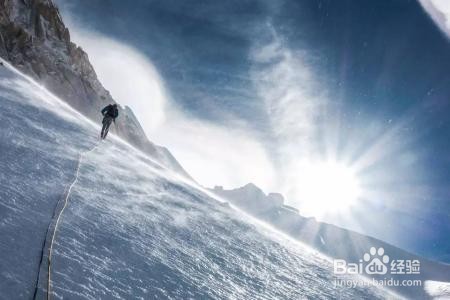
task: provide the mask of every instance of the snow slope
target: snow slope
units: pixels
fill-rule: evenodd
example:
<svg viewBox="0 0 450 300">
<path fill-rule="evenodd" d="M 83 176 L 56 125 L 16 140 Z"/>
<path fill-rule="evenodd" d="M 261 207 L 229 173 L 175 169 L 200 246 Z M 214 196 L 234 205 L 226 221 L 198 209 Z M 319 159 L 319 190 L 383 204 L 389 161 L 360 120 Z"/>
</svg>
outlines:
<svg viewBox="0 0 450 300">
<path fill-rule="evenodd" d="M 63 97 L 63 101 L 95 122 L 101 122 L 101 115 L 97 112 L 107 105 L 116 102 L 98 79 L 95 71 L 83 49 L 70 41 L 70 34 L 61 17 L 58 8 L 52 0 L 0 0 L 0 57 L 4 58 L 21 71 L 36 80 L 57 96 Z M 119 104 L 118 106 L 120 117 L 116 122 L 116 126 L 110 130 L 148 155 L 157 159 L 166 166 L 181 173 L 188 174 L 167 149 L 149 141 L 144 131 L 132 110 L 128 107 L 123 107 Z"/>
<path fill-rule="evenodd" d="M 59 210 L 65 190 L 74 180 L 79 153 L 92 150 L 82 158 L 77 180 L 72 189 L 56 232 L 51 269 L 52 298 L 79 299 L 307 299 L 380 299 L 392 296 L 386 291 L 374 288 L 334 288 L 332 266 L 328 259 L 258 223 L 216 200 L 175 173 L 166 169 L 126 143 L 113 136 L 98 145 L 98 127 L 52 95 L 12 69 L 0 66 L 0 216 L 0 299 L 31 299 L 36 290 L 37 300 L 46 298 L 47 278 L 48 229 L 54 219 L 54 212 Z"/>
<path fill-rule="evenodd" d="M 432 295 L 437 295 L 435 291 L 447 290 L 450 283 L 450 265 L 430 260 L 394 246 L 376 238 L 330 224 L 317 221 L 313 218 L 300 215 L 297 209 L 284 205 L 283 198 L 280 194 L 266 194 L 259 188 L 252 183 L 236 189 L 228 190 L 216 186 L 212 191 L 253 216 L 272 225 L 279 230 L 328 256 L 337 259 L 343 259 L 348 262 L 358 262 L 371 247 L 383 248 L 391 260 L 407 260 L 412 261 L 416 260 L 420 262 L 420 274 L 395 274 L 394 278 L 399 281 L 412 279 L 419 280 L 425 284 L 413 286 L 391 286 L 392 290 L 408 298 L 421 299 L 428 298 Z M 387 275 L 373 274 L 366 274 L 367 277 L 382 280 Z"/>
</svg>

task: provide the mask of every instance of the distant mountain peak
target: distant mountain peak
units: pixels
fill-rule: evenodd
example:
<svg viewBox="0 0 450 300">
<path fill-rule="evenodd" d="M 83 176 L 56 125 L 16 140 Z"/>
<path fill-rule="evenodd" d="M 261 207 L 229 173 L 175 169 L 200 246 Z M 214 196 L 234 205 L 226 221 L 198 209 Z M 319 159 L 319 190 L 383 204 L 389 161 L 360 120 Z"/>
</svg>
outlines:
<svg viewBox="0 0 450 300">
<path fill-rule="evenodd" d="M 240 188 L 243 189 L 252 190 L 256 191 L 261 192 L 263 191 L 257 186 L 253 183 L 249 182 L 251 183 L 248 183 L 242 187 Z"/>
</svg>

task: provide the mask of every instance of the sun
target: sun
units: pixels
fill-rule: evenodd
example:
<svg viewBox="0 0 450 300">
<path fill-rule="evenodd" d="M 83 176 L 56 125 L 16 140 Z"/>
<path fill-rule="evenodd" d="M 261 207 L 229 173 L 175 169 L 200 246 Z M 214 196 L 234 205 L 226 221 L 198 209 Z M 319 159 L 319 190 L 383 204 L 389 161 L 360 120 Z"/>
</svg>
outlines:
<svg viewBox="0 0 450 300">
<path fill-rule="evenodd" d="M 348 166 L 335 162 L 320 162 L 322 163 L 308 164 L 302 167 L 298 180 L 298 190 L 297 194 L 300 200 L 302 212 L 317 216 L 328 214 L 341 213 L 350 208 L 358 199 L 361 193 L 361 189 L 355 172 Z"/>
</svg>

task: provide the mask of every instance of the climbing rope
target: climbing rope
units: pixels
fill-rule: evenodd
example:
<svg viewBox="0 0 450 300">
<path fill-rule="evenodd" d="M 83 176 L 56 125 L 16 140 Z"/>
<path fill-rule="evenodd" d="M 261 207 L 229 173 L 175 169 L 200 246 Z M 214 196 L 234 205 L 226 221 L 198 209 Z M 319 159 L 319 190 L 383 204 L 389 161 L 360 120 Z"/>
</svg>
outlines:
<svg viewBox="0 0 450 300">
<path fill-rule="evenodd" d="M 78 179 L 82 158 L 87 155 L 91 152 L 95 150 L 100 144 L 98 143 L 91 149 L 87 151 L 80 153 L 78 157 L 77 166 L 75 176 L 66 193 L 64 199 L 64 204 L 61 210 L 60 210 L 56 219 L 56 222 L 53 230 L 49 248 L 48 256 L 47 277 L 47 300 L 50 300 L 51 288 L 51 267 L 53 248 L 54 243 L 57 231 L 61 217 L 64 211 L 67 206 L 70 194 L 73 187 L 76 183 Z"/>
</svg>

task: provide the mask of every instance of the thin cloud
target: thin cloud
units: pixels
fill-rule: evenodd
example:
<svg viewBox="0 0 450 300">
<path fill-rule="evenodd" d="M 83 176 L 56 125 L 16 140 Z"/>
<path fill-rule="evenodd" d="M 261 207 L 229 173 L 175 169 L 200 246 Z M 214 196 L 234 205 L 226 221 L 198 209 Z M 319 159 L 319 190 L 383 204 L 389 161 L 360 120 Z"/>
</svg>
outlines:
<svg viewBox="0 0 450 300">
<path fill-rule="evenodd" d="M 282 38 L 270 24 L 267 29 L 271 34 L 271 40 L 262 44 L 257 42 L 251 54 L 251 58 L 254 64 L 252 76 L 258 95 L 264 104 L 270 121 L 270 127 L 276 144 L 278 161 L 279 179 L 278 185 L 290 199 L 295 199 L 298 191 L 298 175 L 301 170 L 301 161 L 310 160 L 316 151 L 313 141 L 316 137 L 317 125 L 317 119 L 321 112 L 323 106 L 327 103 L 325 90 L 318 83 L 313 73 L 307 63 L 306 53 L 295 51 L 286 46 Z"/>
<path fill-rule="evenodd" d="M 322 107 L 326 102 L 326 96 L 323 88 L 319 84 L 310 68 L 306 62 L 306 54 L 299 51 L 295 51 L 284 45 L 283 40 L 270 25 L 269 29 L 272 33 L 272 39 L 269 43 L 255 46 L 251 56 L 254 63 L 253 78 L 258 95 L 263 101 L 270 119 L 273 133 L 282 145 L 294 144 L 298 146 L 302 145 L 302 151 L 307 149 L 310 145 L 309 141 L 315 130 L 315 121 L 319 115 Z"/>
</svg>

